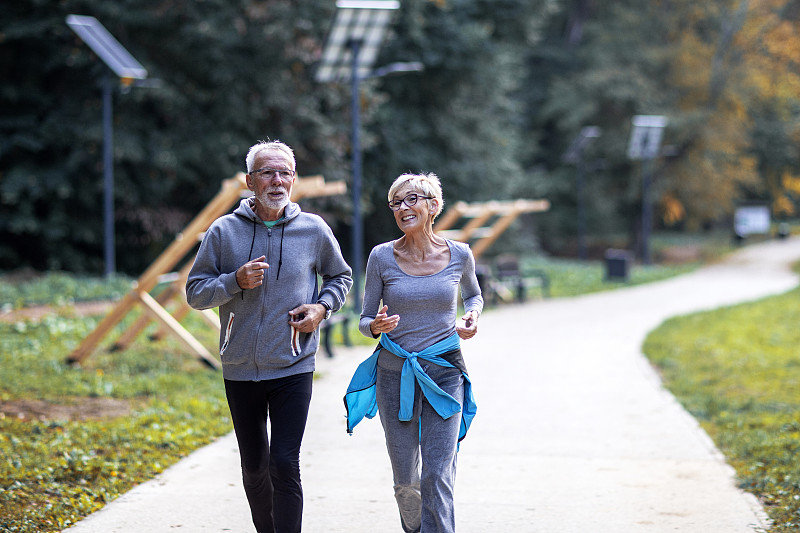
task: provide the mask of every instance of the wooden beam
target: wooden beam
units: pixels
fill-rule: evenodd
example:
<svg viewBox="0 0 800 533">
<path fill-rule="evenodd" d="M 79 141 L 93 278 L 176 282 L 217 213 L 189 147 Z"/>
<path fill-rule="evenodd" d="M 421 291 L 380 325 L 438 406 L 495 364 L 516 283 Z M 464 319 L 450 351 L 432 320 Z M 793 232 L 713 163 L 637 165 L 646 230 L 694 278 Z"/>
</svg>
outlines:
<svg viewBox="0 0 800 533">
<path fill-rule="evenodd" d="M 513 222 L 523 211 L 516 209 L 512 209 L 498 219 L 495 224 L 491 227 L 491 231 L 489 235 L 481 239 L 472 246 L 473 255 L 477 257 L 481 256 L 499 237 Z"/>
<path fill-rule="evenodd" d="M 446 212 L 438 218 L 435 224 L 434 230 L 438 232 L 448 230 L 461 218 L 468 204 L 464 202 L 457 202 L 456 204 L 448 208 Z"/>
<path fill-rule="evenodd" d="M 151 265 L 139 279 L 137 289 L 141 291 L 150 291 L 155 285 L 160 275 L 171 270 L 197 243 L 195 236 L 204 231 L 220 216 L 226 212 L 236 201 L 239 197 L 239 191 L 245 175 L 240 173 L 233 178 L 224 181 L 222 189 L 217 195 L 192 221 L 183 232 L 178 234 L 173 242 Z"/>
<path fill-rule="evenodd" d="M 474 231 L 480 227 L 495 214 L 495 211 L 491 209 L 485 209 L 470 220 L 462 229 L 462 234 L 459 239 L 465 242 L 470 239 Z"/>
<path fill-rule="evenodd" d="M 169 284 L 155 299 L 162 307 L 166 307 L 170 300 L 180 293 L 183 294 L 182 298 L 185 302 L 185 295 L 184 290 L 186 279 L 194 261 L 187 261 L 181 269 L 176 274 L 176 279 Z M 120 351 L 126 349 L 147 326 L 152 320 L 149 314 L 144 313 L 140 316 L 118 339 L 112 346 L 112 351 Z M 162 331 L 157 331 L 152 338 L 161 338 Z M 176 318 L 181 321 L 181 316 Z"/>
<path fill-rule="evenodd" d="M 522 213 L 547 211 L 550 205 L 547 200 L 517 200 L 515 201 L 493 201 L 469 204 L 464 202 L 458 202 L 453 206 L 441 217 L 434 227 L 435 232 L 447 238 L 464 242 L 476 241 L 472 246 L 472 251 L 475 258 L 483 254 L 513 222 Z M 471 219 L 460 229 L 450 229 L 462 218 Z M 490 227 L 483 225 L 494 216 L 500 216 Z"/>
<path fill-rule="evenodd" d="M 213 327 L 218 331 L 220 330 L 221 326 L 219 320 L 219 315 L 211 309 L 205 309 L 198 312 L 201 314 L 201 315 L 209 325 Z"/>
<path fill-rule="evenodd" d="M 148 268 L 136 282 L 134 289 L 141 292 L 149 292 L 156 284 L 160 275 L 171 270 L 197 243 L 196 235 L 204 231 L 239 198 L 239 192 L 244 181 L 244 174 L 240 173 L 234 177 L 224 181 L 220 191 L 192 221 L 183 232 L 178 234 L 170 245 Z M 140 300 L 131 290 L 117 305 L 68 357 L 68 363 L 80 363 L 90 354 L 110 331 L 131 309 Z"/>
<path fill-rule="evenodd" d="M 150 323 L 153 320 L 150 315 L 145 313 L 143 314 L 126 330 L 123 333 L 111 347 L 111 351 L 121 351 L 126 349 Z M 164 306 L 174 294 L 174 289 L 171 285 L 161 293 L 156 299 L 160 305 Z"/>
<path fill-rule="evenodd" d="M 98 325 L 82 342 L 79 346 L 67 359 L 67 363 L 72 364 L 79 363 L 88 356 L 91 352 L 102 340 L 105 336 L 133 307 L 138 301 L 132 290 L 124 296 L 122 300 L 105 316 Z"/>
<path fill-rule="evenodd" d="M 246 175 L 240 172 L 233 177 L 222 182 L 221 190 L 173 241 L 139 278 L 132 289 L 68 357 L 68 363 L 79 363 L 89 356 L 106 335 L 113 329 L 138 302 L 144 304 L 148 313 L 127 330 L 115 346 L 119 348 L 127 346 L 152 318 L 162 323 L 166 328 L 205 360 L 207 352 L 163 307 L 171 298 L 181 294 L 182 305 L 186 306 L 183 288 L 193 260 L 189 261 L 180 272 L 179 280 L 166 290 L 160 302 L 148 294 L 156 285 L 160 276 L 172 270 L 198 243 L 204 233 L 215 220 L 227 212 L 242 196 L 242 192 L 247 190 Z M 325 183 L 322 175 L 297 178 L 292 195 L 293 200 L 308 197 L 339 194 L 346 192 L 346 184 L 342 182 Z M 218 318 L 212 310 L 202 312 L 203 319 L 219 329 Z M 186 313 L 182 306 L 177 313 Z"/>
<path fill-rule="evenodd" d="M 142 291 L 138 291 L 136 295 L 144 307 L 145 311 L 149 313 L 180 340 L 187 348 L 196 354 L 199 359 L 211 368 L 216 369 L 220 369 L 221 365 L 219 361 L 213 357 L 203 345 L 198 341 L 171 315 L 162 307 L 158 303 L 149 293 Z"/>
</svg>

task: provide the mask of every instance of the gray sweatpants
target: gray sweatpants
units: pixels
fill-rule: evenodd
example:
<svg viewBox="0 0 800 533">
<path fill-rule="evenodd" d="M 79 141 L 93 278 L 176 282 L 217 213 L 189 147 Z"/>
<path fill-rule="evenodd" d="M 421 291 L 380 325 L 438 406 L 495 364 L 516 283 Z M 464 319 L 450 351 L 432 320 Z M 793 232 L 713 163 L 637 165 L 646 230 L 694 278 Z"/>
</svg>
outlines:
<svg viewBox="0 0 800 533">
<path fill-rule="evenodd" d="M 393 472 L 395 497 L 398 504 L 403 530 L 407 533 L 455 533 L 454 488 L 456 471 L 457 445 L 461 416 L 457 413 L 446 420 L 441 418 L 422 395 L 419 386 L 415 387 L 414 413 L 411 421 L 399 421 L 398 416 L 400 405 L 400 379 L 402 366 L 405 360 L 383 349 L 378 359 L 377 382 L 377 401 Z M 440 366 L 420 360 L 421 367 L 436 382 L 439 387 L 463 404 L 464 380 L 460 370 Z"/>
</svg>

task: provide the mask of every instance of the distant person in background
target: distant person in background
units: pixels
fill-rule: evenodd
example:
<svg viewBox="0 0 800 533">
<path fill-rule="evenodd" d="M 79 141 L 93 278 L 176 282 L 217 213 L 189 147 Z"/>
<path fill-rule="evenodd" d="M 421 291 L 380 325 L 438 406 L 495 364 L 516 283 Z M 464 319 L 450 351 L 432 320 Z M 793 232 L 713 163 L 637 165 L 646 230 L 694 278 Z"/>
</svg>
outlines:
<svg viewBox="0 0 800 533">
<path fill-rule="evenodd" d="M 319 345 L 319 324 L 344 305 L 346 296 L 352 285 L 351 271 L 330 228 L 319 216 L 302 212 L 297 204 L 289 201 L 296 174 L 294 152 L 284 143 L 274 141 L 255 144 L 246 155 L 247 172 L 246 183 L 255 196 L 243 200 L 233 213 L 217 219 L 206 232 L 186 284 L 187 301 L 195 309 L 220 308 L 220 350 L 226 394 L 240 451 L 243 480 L 255 527 L 259 533 L 297 533 L 301 532 L 303 501 L 299 464 L 299 452 L 308 414 L 316 352 Z M 322 287 L 317 287 L 318 274 L 322 279 Z"/>
<path fill-rule="evenodd" d="M 380 339 L 378 347 L 370 358 L 359 366 L 345 395 L 349 433 L 364 416 L 373 417 L 377 407 L 383 427 L 393 472 L 395 497 L 399 508 L 402 528 L 405 532 L 438 533 L 455 533 L 454 490 L 458 444 L 464 437 L 475 412 L 470 383 L 458 339 L 471 339 L 476 333 L 483 302 L 475 270 L 475 261 L 468 245 L 448 240 L 434 234 L 432 227 L 443 206 L 441 186 L 436 174 L 403 174 L 395 180 L 388 193 L 389 206 L 403 235 L 400 239 L 375 246 L 368 259 L 364 300 L 359 329 L 366 336 Z M 459 285 L 466 314 L 459 320 L 457 315 Z"/>
</svg>

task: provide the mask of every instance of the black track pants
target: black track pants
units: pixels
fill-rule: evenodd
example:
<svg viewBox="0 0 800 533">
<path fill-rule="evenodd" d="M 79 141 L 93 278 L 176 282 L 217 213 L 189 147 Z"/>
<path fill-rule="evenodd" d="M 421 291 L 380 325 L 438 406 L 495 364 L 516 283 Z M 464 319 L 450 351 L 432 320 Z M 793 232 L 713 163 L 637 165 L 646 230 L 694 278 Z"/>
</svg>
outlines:
<svg viewBox="0 0 800 533">
<path fill-rule="evenodd" d="M 306 424 L 311 396 L 313 373 L 309 372 L 283 378 L 255 382 L 225 380 L 226 394 L 240 451 L 244 487 L 256 529 L 260 533 L 300 533 L 302 522 L 303 498 L 299 466 L 299 452 Z M 267 430 L 267 417 L 270 421 L 269 436 Z"/>
</svg>

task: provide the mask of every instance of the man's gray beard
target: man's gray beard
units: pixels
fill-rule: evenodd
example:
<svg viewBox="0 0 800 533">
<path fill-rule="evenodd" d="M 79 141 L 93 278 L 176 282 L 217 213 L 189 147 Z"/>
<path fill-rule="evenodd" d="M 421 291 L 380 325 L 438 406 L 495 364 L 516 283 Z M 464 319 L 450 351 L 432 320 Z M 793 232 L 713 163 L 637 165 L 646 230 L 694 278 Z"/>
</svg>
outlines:
<svg viewBox="0 0 800 533">
<path fill-rule="evenodd" d="M 257 197 L 257 201 L 265 208 L 277 210 L 284 208 L 289 202 L 289 198 L 287 194 L 285 194 L 279 199 L 273 199 L 269 197 L 269 191 L 268 191 Z"/>
</svg>

